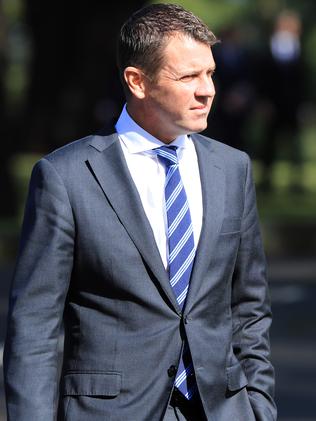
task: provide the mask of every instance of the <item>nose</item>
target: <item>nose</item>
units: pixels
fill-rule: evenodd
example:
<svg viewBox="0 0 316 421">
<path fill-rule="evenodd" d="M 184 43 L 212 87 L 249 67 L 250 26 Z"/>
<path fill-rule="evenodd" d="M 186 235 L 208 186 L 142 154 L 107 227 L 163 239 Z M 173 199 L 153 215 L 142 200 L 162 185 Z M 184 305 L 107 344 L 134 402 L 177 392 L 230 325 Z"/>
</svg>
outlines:
<svg viewBox="0 0 316 421">
<path fill-rule="evenodd" d="M 210 97 L 210 98 L 214 97 L 216 92 L 214 83 L 212 77 L 208 75 L 205 75 L 200 78 L 196 91 L 196 96 L 201 97 Z"/>
</svg>

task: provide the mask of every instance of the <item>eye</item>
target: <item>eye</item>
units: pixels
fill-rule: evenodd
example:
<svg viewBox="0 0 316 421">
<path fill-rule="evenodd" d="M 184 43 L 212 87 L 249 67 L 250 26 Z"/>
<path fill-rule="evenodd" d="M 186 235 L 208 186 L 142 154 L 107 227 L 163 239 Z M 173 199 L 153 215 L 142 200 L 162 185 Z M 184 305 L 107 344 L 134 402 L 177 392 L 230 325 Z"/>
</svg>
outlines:
<svg viewBox="0 0 316 421">
<path fill-rule="evenodd" d="M 213 77 L 215 73 L 215 69 L 210 69 L 207 73 L 208 77 L 212 78 Z"/>
<path fill-rule="evenodd" d="M 184 75 L 178 79 L 181 81 L 184 82 L 189 82 L 193 80 L 196 76 L 195 74 L 187 74 L 189 75 Z"/>
</svg>

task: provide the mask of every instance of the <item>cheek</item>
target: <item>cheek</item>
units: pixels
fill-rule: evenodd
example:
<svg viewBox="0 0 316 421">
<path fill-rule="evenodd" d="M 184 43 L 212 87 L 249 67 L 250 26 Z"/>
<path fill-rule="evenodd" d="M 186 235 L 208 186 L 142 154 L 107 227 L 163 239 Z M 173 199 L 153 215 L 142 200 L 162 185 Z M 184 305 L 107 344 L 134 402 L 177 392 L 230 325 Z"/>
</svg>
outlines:
<svg viewBox="0 0 316 421">
<path fill-rule="evenodd" d="M 180 116 L 188 110 L 192 104 L 192 99 L 194 96 L 190 90 L 183 87 L 180 89 L 174 89 L 172 90 L 168 89 L 153 91 L 151 96 L 155 104 L 156 111 L 165 112 L 171 117 L 175 118 Z"/>
<path fill-rule="evenodd" d="M 178 113 L 182 113 L 187 110 L 189 109 L 192 104 L 192 93 L 185 89 L 180 90 L 182 91 L 173 92 L 170 94 L 165 96 L 165 100 L 170 108 L 178 112 Z"/>
</svg>

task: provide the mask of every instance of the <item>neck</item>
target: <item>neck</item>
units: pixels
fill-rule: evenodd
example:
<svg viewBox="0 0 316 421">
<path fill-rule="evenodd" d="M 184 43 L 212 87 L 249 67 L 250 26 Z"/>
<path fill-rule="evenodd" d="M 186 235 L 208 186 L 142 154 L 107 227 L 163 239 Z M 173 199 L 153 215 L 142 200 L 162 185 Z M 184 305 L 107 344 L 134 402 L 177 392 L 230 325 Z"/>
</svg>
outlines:
<svg viewBox="0 0 316 421">
<path fill-rule="evenodd" d="M 162 130 L 156 131 L 152 130 L 153 127 L 159 127 L 159 125 L 153 123 L 153 118 L 148 120 L 148 112 L 145 110 L 143 110 L 142 104 L 135 104 L 132 101 L 127 103 L 127 111 L 130 116 L 138 125 L 157 139 L 166 144 L 169 144 L 175 140 L 176 136 L 172 136 L 162 132 Z M 146 116 L 146 118 L 143 117 Z"/>
</svg>

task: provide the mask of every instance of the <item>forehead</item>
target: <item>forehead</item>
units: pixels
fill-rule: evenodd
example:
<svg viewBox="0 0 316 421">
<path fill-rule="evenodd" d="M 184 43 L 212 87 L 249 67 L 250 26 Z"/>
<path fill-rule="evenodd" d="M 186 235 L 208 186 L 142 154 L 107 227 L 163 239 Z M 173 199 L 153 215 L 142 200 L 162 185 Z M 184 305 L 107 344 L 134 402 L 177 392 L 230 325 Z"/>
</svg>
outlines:
<svg viewBox="0 0 316 421">
<path fill-rule="evenodd" d="M 215 64 L 211 49 L 211 47 L 207 44 L 196 40 L 190 37 L 182 35 L 174 35 L 168 39 L 163 50 L 163 58 L 162 69 L 171 69 L 181 71 L 190 68 L 195 69 L 214 68 Z"/>
</svg>

